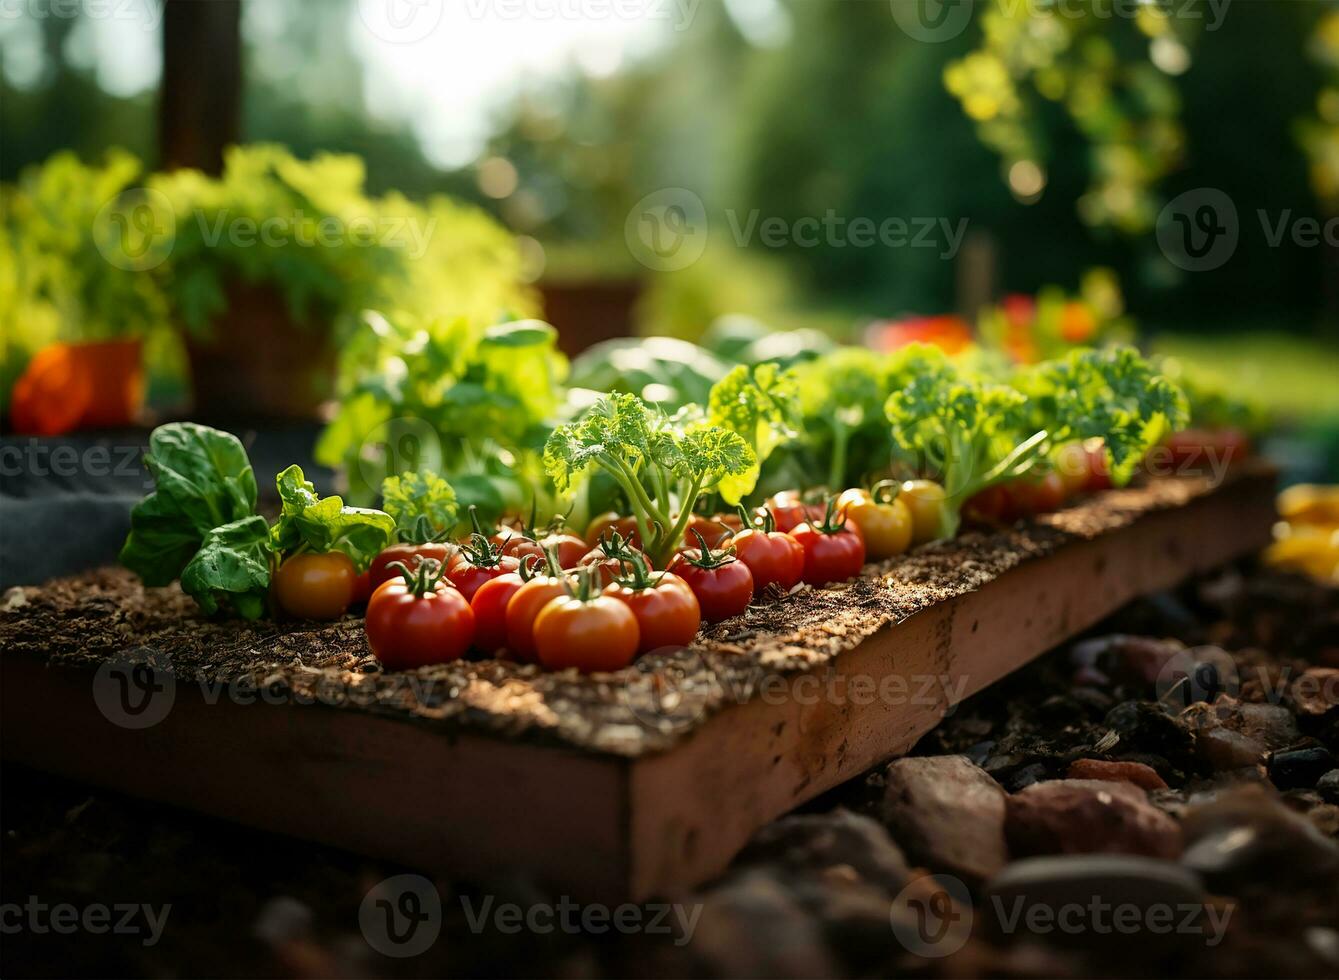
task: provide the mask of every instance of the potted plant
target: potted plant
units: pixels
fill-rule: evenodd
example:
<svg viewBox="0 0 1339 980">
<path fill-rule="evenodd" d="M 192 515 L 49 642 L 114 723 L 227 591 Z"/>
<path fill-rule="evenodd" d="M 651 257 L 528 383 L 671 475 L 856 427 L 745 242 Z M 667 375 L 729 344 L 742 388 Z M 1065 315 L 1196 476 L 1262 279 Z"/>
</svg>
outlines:
<svg viewBox="0 0 1339 980">
<path fill-rule="evenodd" d="M 72 153 L 61 153 L 24 173 L 16 185 L 0 188 L 0 334 L 4 339 L 4 371 L 0 378 L 0 402 L 16 432 L 50 436 L 75 429 L 125 426 L 139 418 L 144 398 L 143 342 L 167 321 L 166 300 L 151 279 L 143 275 L 145 227 L 132 221 L 119 227 L 108 204 L 119 199 L 140 171 L 138 160 L 126 153 L 112 150 L 101 165 L 84 165 Z"/>
</svg>

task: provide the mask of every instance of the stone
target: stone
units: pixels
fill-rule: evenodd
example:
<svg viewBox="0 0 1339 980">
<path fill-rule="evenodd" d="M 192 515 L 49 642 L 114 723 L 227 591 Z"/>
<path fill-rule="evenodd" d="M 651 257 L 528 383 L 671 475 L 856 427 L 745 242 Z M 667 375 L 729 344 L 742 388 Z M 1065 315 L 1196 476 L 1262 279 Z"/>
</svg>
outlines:
<svg viewBox="0 0 1339 980">
<path fill-rule="evenodd" d="M 1005 784 L 1010 792 L 1015 792 L 1045 780 L 1048 774 L 1045 766 L 1040 763 L 1032 763 L 1020 767 L 1008 777 Z"/>
<path fill-rule="evenodd" d="M 1001 940 L 1034 939 L 1055 945 L 1102 950 L 1105 956 L 1115 951 L 1124 957 L 1140 958 L 1164 955 L 1170 948 L 1203 942 L 1220 932 L 1227 922 L 1206 913 L 1203 888 L 1196 874 L 1172 861 L 1127 854 L 1077 854 L 1027 858 L 1013 862 L 985 885 L 977 914 L 987 935 Z M 1168 913 L 1172 909 L 1170 923 L 1179 927 L 1190 915 L 1199 932 L 1162 928 Z M 1121 928 L 1115 928 L 1115 910 L 1119 908 Z"/>
<path fill-rule="evenodd" d="M 1264 760 L 1265 750 L 1262 744 L 1238 732 L 1219 727 L 1210 729 L 1198 735 L 1195 742 L 1197 755 L 1216 771 L 1228 771 L 1261 764 Z"/>
<path fill-rule="evenodd" d="M 1079 759 L 1071 763 L 1066 773 L 1068 779 L 1091 779 L 1116 782 L 1127 782 L 1149 791 L 1169 788 L 1167 784 L 1153 768 L 1142 763 L 1125 761 L 1112 761 L 1092 759 Z"/>
<path fill-rule="evenodd" d="M 1296 742 L 1300 736 L 1292 712 L 1282 705 L 1275 704 L 1242 702 L 1227 696 L 1220 696 L 1208 709 L 1212 712 L 1206 719 L 1207 727 L 1212 727 L 1213 719 L 1225 727 L 1261 744 L 1268 750 L 1284 748 Z"/>
<path fill-rule="evenodd" d="M 695 966 L 675 972 L 724 976 L 760 976 L 794 978 L 837 975 L 836 963 L 830 957 L 817 920 L 806 913 L 781 880 L 767 870 L 753 869 L 731 878 L 697 898 L 701 912 L 686 953 Z"/>
<path fill-rule="evenodd" d="M 1175 821 L 1148 802 L 1146 792 L 1132 784 L 1078 779 L 1045 781 L 1021 790 L 1006 801 L 1005 833 L 1011 852 L 1016 856 L 1085 853 L 1121 853 L 1173 859 L 1180 853 L 1180 834 Z"/>
<path fill-rule="evenodd" d="M 1321 777 L 1336 767 L 1336 757 L 1323 745 L 1311 745 L 1271 753 L 1268 763 L 1269 778 L 1279 789 L 1309 788 L 1315 785 Z"/>
<path fill-rule="evenodd" d="M 1213 799 L 1188 809 L 1182 817 L 1182 831 L 1186 844 L 1181 863 L 1200 874 L 1209 888 L 1228 895 L 1244 891 L 1272 891 L 1288 887 L 1333 884 L 1333 877 L 1339 874 L 1339 846 L 1322 835 L 1307 819 L 1289 810 L 1265 787 L 1254 785 L 1228 789 Z"/>
<path fill-rule="evenodd" d="M 844 809 L 839 809 L 823 814 L 796 814 L 782 818 L 761 829 L 738 857 L 738 863 L 746 865 L 772 861 L 786 869 L 797 872 L 821 872 L 837 866 L 849 866 L 861 878 L 894 895 L 906 884 L 909 872 L 905 856 L 878 821 Z"/>
<path fill-rule="evenodd" d="M 936 872 L 946 871 L 975 883 L 995 874 L 1009 860 L 1004 836 L 1005 792 L 994 779 L 964 756 L 902 758 L 887 766 L 882 817 L 894 837 L 912 859 Z"/>
<path fill-rule="evenodd" d="M 1339 804 L 1339 769 L 1333 769 L 1319 778 L 1315 787 L 1322 797 L 1330 803 Z"/>
<path fill-rule="evenodd" d="M 1312 667 L 1302 673 L 1290 686 L 1290 695 L 1298 713 L 1305 716 L 1321 717 L 1339 705 L 1339 668 Z"/>
</svg>

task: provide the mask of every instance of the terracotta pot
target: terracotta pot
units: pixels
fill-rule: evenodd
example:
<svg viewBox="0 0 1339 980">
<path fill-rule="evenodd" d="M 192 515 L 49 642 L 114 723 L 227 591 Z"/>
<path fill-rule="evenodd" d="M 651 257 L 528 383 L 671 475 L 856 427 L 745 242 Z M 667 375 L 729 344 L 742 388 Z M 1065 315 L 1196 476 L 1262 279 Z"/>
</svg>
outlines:
<svg viewBox="0 0 1339 980">
<path fill-rule="evenodd" d="M 629 336 L 633 333 L 633 314 L 636 302 L 641 294 L 644 285 L 638 280 L 574 280 L 561 282 L 547 281 L 539 283 L 546 320 L 558 330 L 560 348 L 569 358 L 604 340 Z"/>
<path fill-rule="evenodd" d="M 187 331 L 184 335 L 193 392 L 193 418 L 213 422 L 304 420 L 314 418 L 322 401 L 332 396 L 336 354 L 329 323 L 313 316 L 312 322 L 298 323 L 289 313 L 282 295 L 273 287 L 234 283 L 228 290 L 228 310 L 216 318 L 203 337 Z"/>
<path fill-rule="evenodd" d="M 137 338 L 103 341 L 53 344 L 40 350 L 32 359 L 14 387 L 10 406 L 11 424 L 17 433 L 51 436 L 78 429 L 121 427 L 134 424 L 142 408 L 145 389 L 141 341 Z"/>
</svg>

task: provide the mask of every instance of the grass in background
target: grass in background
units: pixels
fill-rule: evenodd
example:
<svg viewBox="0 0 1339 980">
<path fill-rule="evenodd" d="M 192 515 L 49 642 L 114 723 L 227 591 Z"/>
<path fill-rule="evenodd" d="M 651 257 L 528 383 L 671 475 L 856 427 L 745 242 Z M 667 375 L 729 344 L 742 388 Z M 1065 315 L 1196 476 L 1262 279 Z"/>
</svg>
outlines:
<svg viewBox="0 0 1339 980">
<path fill-rule="evenodd" d="M 1157 335 L 1151 344 L 1154 352 L 1180 358 L 1217 375 L 1224 381 L 1255 397 L 1263 406 L 1283 419 L 1305 424 L 1325 420 L 1339 421 L 1339 342 L 1328 343 L 1276 332 L 1251 332 L 1211 336 L 1167 333 Z"/>
</svg>

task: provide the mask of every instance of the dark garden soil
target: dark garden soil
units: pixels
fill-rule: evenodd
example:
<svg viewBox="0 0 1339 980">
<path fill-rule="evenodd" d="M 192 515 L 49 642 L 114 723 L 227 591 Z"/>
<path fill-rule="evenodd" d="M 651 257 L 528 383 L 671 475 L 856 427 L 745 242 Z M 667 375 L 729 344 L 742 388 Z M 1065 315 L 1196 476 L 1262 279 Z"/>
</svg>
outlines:
<svg viewBox="0 0 1339 980">
<path fill-rule="evenodd" d="M 646 657 L 616 677 L 544 672 L 535 667 L 491 659 L 459 662 L 405 674 L 384 674 L 366 646 L 361 619 L 351 615 L 334 624 L 210 622 L 178 588 L 144 589 L 128 571 L 109 569 L 8 591 L 0 605 L 0 648 L 6 656 L 33 656 L 59 667 L 95 667 L 110 657 L 145 656 L 184 679 L 211 682 L 246 682 L 280 695 L 410 717 L 429 724 L 470 727 L 628 756 L 665 748 L 722 707 L 745 697 L 765 675 L 813 669 L 886 626 L 932 605 L 976 590 L 1024 561 L 1052 553 L 1066 543 L 1115 530 L 1152 511 L 1177 507 L 1210 489 L 1207 480 L 1184 477 L 1108 492 L 1027 526 L 964 534 L 954 541 L 927 546 L 871 569 L 861 580 L 822 589 L 800 587 L 704 631 L 691 649 Z M 680 690 L 692 690 L 679 718 L 660 698 L 655 675 L 673 672 Z M 652 716 L 664 718 L 657 728 L 644 723 Z"/>
<path fill-rule="evenodd" d="M 417 884 L 440 897 L 441 920 L 423 920 L 431 944 L 417 957 L 388 957 L 374 950 L 378 927 L 359 912 L 368 889 L 391 876 L 413 872 L 6 766 L 0 803 L 4 975 L 270 976 L 976 976 L 1335 976 L 1339 962 L 1339 593 L 1286 575 L 1243 566 L 1135 603 L 1074 644 L 1056 650 L 965 703 L 906 758 L 874 771 L 765 828 L 727 874 L 664 914 L 654 905 L 640 914 L 644 931 L 621 931 L 519 878 L 466 884 L 443 879 Z M 55 933 L 34 905 L 171 905 L 158 942 L 146 946 L 147 928 L 136 934 Z M 1063 932 L 1042 917 L 1004 931 L 1018 893 L 1039 906 L 1073 904 L 1076 877 L 1084 908 Z M 945 905 L 929 872 L 954 875 L 957 903 Z M 1133 912 L 1120 929 L 1090 894 Z M 1195 681 L 1169 685 L 1167 665 L 1180 659 Z M 1161 904 L 1172 909 L 1172 929 L 1144 913 Z M 105 618 L 124 579 L 110 577 Z"/>
</svg>

